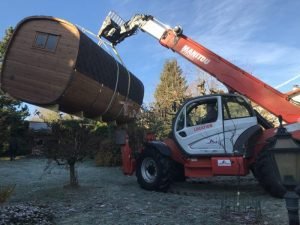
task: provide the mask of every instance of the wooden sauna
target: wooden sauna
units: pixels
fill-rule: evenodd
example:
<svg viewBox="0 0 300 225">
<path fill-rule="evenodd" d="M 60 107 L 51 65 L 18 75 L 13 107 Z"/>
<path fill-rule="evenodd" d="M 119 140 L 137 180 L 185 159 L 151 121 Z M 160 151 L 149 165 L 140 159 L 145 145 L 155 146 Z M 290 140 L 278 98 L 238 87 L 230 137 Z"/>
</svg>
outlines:
<svg viewBox="0 0 300 225">
<path fill-rule="evenodd" d="M 85 117 L 92 118 L 102 118 L 103 121 L 116 121 L 120 123 L 126 122 L 132 118 L 138 111 L 143 100 L 144 88 L 140 80 L 138 79 L 113 57 L 100 47 L 86 35 L 74 25 L 64 20 L 52 17 L 36 16 L 26 18 L 17 25 L 14 33 L 8 46 L 4 59 L 1 74 L 1 89 L 13 97 L 22 101 L 43 107 L 48 107 L 57 106 L 60 111 L 72 114 L 82 113 Z"/>
</svg>

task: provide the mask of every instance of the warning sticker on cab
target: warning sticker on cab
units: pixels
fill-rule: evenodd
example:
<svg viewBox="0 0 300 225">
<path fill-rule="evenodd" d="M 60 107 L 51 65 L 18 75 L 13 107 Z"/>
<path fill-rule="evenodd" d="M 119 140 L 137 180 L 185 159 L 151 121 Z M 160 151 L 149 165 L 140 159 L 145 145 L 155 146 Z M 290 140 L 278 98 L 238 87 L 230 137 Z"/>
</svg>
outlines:
<svg viewBox="0 0 300 225">
<path fill-rule="evenodd" d="M 224 167 L 231 166 L 231 160 L 227 159 L 229 160 L 218 160 L 217 162 L 219 167 Z"/>
</svg>

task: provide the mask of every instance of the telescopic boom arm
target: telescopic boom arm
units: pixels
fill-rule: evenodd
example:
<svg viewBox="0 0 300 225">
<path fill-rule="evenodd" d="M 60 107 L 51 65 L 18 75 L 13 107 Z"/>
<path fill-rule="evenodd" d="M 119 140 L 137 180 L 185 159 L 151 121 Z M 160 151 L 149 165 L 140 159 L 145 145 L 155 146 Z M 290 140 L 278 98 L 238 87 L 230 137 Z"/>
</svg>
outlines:
<svg viewBox="0 0 300 225">
<path fill-rule="evenodd" d="M 105 20 L 98 34 L 100 38 L 103 37 L 109 41 L 114 45 L 116 45 L 128 37 L 136 33 L 138 29 L 140 29 L 157 39 L 161 45 L 176 52 L 197 66 L 213 76 L 229 88 L 230 91 L 233 91 L 243 95 L 267 110 L 277 116 L 281 115 L 284 121 L 288 123 L 292 123 L 300 121 L 300 107 L 292 103 L 289 95 L 280 92 L 243 70 L 194 41 L 183 34 L 181 27 L 176 27 L 173 29 L 157 20 L 152 16 L 148 15 L 138 14 L 131 18 L 129 21 L 125 22 L 117 15 L 111 12 Z"/>
</svg>

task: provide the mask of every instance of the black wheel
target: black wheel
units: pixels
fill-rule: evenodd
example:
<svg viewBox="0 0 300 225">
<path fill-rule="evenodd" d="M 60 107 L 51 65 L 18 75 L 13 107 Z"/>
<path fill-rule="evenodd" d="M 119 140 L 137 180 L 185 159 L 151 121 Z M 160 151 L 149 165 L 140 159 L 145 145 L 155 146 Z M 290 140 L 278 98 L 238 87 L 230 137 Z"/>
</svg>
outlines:
<svg viewBox="0 0 300 225">
<path fill-rule="evenodd" d="M 263 150 L 258 156 L 255 165 L 255 176 L 263 188 L 274 197 L 283 198 L 283 197 L 287 190 L 286 189 L 282 184 L 279 177 L 277 176 L 277 172 L 274 167 L 273 160 L 274 160 L 268 150 Z"/>
<path fill-rule="evenodd" d="M 137 167 L 136 172 L 137 180 L 140 186 L 144 189 L 154 191 L 163 191 L 163 192 L 167 191 L 171 183 L 171 172 L 170 174 L 171 166 L 171 160 L 165 156 L 164 156 L 154 149 L 147 149 L 141 153 L 137 161 Z"/>
<path fill-rule="evenodd" d="M 253 163 L 250 167 L 250 171 L 251 171 L 253 176 L 257 179 L 259 179 L 257 177 L 256 164 L 257 163 Z"/>
</svg>

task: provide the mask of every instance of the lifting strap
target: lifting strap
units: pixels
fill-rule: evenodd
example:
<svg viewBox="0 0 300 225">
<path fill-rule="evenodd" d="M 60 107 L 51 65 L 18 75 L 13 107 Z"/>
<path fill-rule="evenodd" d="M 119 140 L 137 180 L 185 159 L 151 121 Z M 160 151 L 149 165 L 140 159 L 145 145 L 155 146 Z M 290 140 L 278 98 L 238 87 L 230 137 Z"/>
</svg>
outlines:
<svg viewBox="0 0 300 225">
<path fill-rule="evenodd" d="M 128 77 L 127 93 L 125 98 L 125 102 L 120 103 L 123 105 L 116 117 L 113 119 L 117 119 L 120 116 L 122 112 L 126 115 L 128 110 L 128 104 L 129 106 L 128 99 L 130 90 L 131 80 L 131 76 L 129 71 L 124 64 L 124 63 L 120 55 L 115 47 L 110 43 L 106 42 L 95 34 L 87 29 L 81 26 L 76 24 L 77 27 L 80 28 L 83 33 L 87 33 L 94 37 L 98 40 L 98 45 L 101 46 L 99 47 L 104 46 L 107 51 L 114 59 L 116 63 L 117 69 L 117 78 L 116 83 L 113 94 L 108 105 L 101 115 L 102 116 L 108 112 L 111 107 L 116 95 L 118 86 L 120 73 L 119 62 L 122 64 L 127 71 Z M 108 46 L 112 49 L 114 54 L 116 56 L 115 58 L 109 49 Z M 91 105 L 94 105 L 95 101 L 94 103 Z M 117 56 L 118 60 L 116 58 Z M 95 100 L 96 101 L 97 97 Z"/>
</svg>

